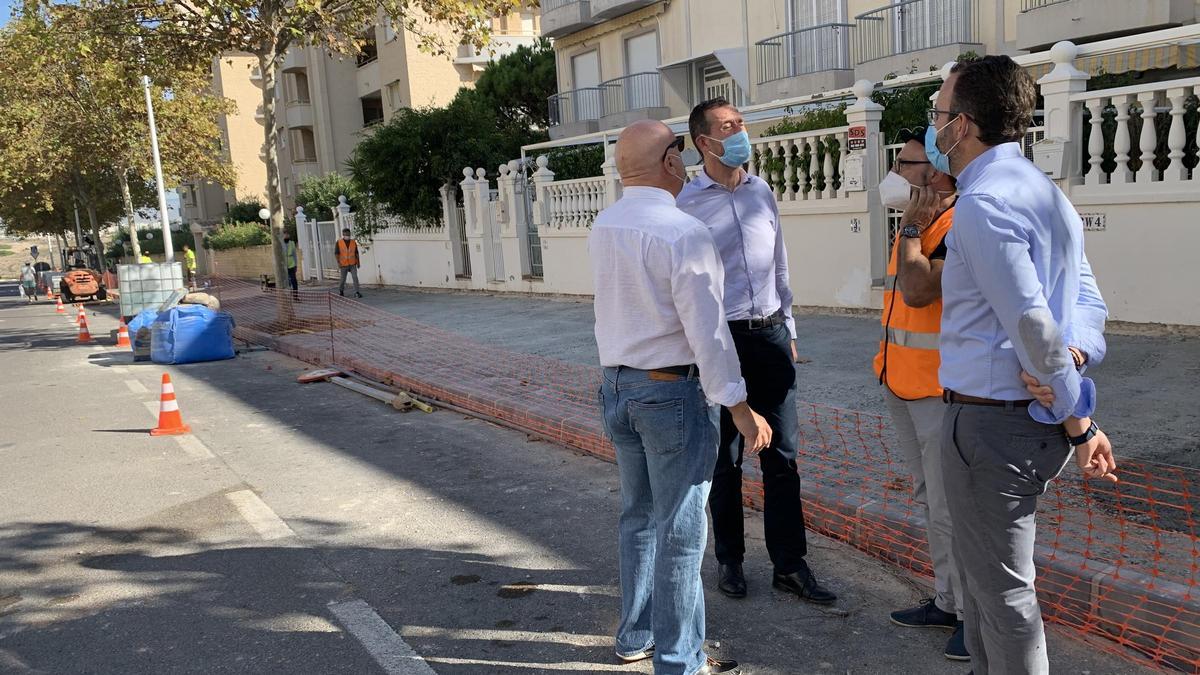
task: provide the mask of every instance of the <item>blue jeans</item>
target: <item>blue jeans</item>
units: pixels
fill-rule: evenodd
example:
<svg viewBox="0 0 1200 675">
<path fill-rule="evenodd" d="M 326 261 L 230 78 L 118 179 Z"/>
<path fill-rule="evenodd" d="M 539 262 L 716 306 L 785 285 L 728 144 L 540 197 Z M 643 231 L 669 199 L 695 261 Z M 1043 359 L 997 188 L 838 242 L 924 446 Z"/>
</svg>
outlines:
<svg viewBox="0 0 1200 675">
<path fill-rule="evenodd" d="M 708 403 L 695 373 L 669 382 L 651 378 L 646 371 L 623 368 L 605 368 L 601 394 L 605 429 L 615 447 L 621 483 L 621 512 L 619 522 L 619 549 L 622 610 L 616 638 L 617 654 L 634 654 L 653 644 L 655 674 L 693 675 L 706 661 L 703 645 L 705 633 L 704 597 L 700 575 L 701 559 L 706 546 L 707 525 L 705 511 L 719 440 L 719 408 Z"/>
</svg>

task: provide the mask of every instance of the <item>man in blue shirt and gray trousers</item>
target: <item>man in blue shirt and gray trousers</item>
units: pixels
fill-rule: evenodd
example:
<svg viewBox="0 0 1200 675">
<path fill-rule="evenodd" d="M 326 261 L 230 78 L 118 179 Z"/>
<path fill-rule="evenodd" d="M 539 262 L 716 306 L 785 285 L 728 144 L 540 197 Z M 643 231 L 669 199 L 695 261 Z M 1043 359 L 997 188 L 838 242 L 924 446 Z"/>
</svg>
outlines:
<svg viewBox="0 0 1200 675">
<path fill-rule="evenodd" d="M 1102 339 L 1084 335 L 1106 312 L 1083 254 L 1083 232 L 1080 218 L 1066 196 L 1023 155 L 1020 143 L 1031 121 L 1037 93 L 1031 77 L 1007 56 L 989 56 L 955 64 L 930 113 L 925 152 L 936 169 L 956 176 L 960 193 L 942 277 L 943 299 L 939 377 L 948 407 L 943 429 L 943 472 L 953 524 L 953 549 L 963 582 L 966 639 L 975 675 L 1049 673 L 1042 619 L 1035 592 L 1033 556 L 1037 500 L 1074 454 L 1081 471 L 1089 477 L 1116 481 L 1112 445 L 1091 419 L 1096 403 L 1095 385 L 1078 371 L 1088 359 L 1089 341 L 1102 350 Z"/>
</svg>

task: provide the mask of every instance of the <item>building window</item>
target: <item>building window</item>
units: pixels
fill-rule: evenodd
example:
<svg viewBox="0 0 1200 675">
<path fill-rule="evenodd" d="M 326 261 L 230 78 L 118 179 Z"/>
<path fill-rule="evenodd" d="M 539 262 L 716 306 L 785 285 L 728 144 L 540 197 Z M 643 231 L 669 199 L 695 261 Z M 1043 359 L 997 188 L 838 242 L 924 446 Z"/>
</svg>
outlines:
<svg viewBox="0 0 1200 675">
<path fill-rule="evenodd" d="M 366 96 L 360 98 L 363 118 L 363 126 L 368 127 L 380 123 L 384 120 L 383 102 L 380 92 L 375 92 Z"/>
<path fill-rule="evenodd" d="M 317 161 L 315 137 L 311 128 L 308 127 L 292 128 L 289 133 L 291 142 L 293 163 L 308 163 Z"/>
<path fill-rule="evenodd" d="M 698 90 L 703 93 L 701 101 L 720 97 L 725 99 L 735 106 L 743 106 L 748 103 L 746 95 L 730 74 L 716 58 L 710 58 L 697 64 L 699 84 Z"/>
<path fill-rule="evenodd" d="M 296 70 L 286 73 L 285 78 L 287 90 L 287 99 L 289 103 L 300 103 L 305 104 L 310 103 L 310 97 L 309 82 L 305 71 L 301 70 Z"/>
<path fill-rule="evenodd" d="M 359 67 L 366 65 L 377 60 L 378 56 L 377 44 L 374 31 L 372 28 L 359 37 L 363 42 L 356 60 Z"/>
<path fill-rule="evenodd" d="M 387 96 L 389 108 L 394 111 L 404 107 L 404 103 L 401 94 L 401 84 L 399 79 L 390 83 L 386 86 Z"/>
<path fill-rule="evenodd" d="M 391 19 L 385 19 L 383 26 L 385 43 L 391 42 L 396 39 L 397 35 L 394 25 Z"/>
</svg>

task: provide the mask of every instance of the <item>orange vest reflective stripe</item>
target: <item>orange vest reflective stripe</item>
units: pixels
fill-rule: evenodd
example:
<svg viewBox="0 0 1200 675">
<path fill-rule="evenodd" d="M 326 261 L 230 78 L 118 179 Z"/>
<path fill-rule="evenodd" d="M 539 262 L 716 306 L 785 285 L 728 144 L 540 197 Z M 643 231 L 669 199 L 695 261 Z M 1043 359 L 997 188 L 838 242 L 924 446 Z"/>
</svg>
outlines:
<svg viewBox="0 0 1200 675">
<path fill-rule="evenodd" d="M 896 290 L 896 278 L 898 266 L 899 236 L 898 232 L 888 266 L 883 299 L 882 332 L 879 351 L 874 360 L 874 372 L 898 398 L 912 400 L 929 397 L 940 397 L 943 392 L 938 380 L 940 361 L 938 348 L 943 300 L 938 299 L 926 307 L 914 308 L 906 304 L 901 293 Z M 921 251 L 926 256 L 932 255 L 950 230 L 953 219 L 953 207 L 942 214 L 921 236 Z"/>
<path fill-rule="evenodd" d="M 339 266 L 344 267 L 353 266 L 359 263 L 357 243 L 353 238 L 348 244 L 344 239 L 339 239 L 336 244 L 337 257 Z"/>
</svg>

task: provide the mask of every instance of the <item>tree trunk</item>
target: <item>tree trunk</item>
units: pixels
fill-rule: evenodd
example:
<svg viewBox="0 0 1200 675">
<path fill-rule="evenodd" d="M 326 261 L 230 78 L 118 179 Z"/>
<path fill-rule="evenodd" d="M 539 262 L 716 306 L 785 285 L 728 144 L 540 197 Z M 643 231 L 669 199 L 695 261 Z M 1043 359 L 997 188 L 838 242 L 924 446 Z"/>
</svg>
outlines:
<svg viewBox="0 0 1200 675">
<path fill-rule="evenodd" d="M 97 258 L 97 270 L 103 272 L 105 267 L 104 255 L 104 247 L 100 237 L 99 227 L 94 202 L 89 199 L 86 203 L 86 210 L 88 217 Z"/>
<path fill-rule="evenodd" d="M 126 169 L 120 168 L 117 172 L 128 225 L 131 245 L 132 255 L 135 262 L 140 259 L 140 244 L 137 238 L 135 223 L 135 212 L 133 207 Z"/>
<path fill-rule="evenodd" d="M 284 232 L 284 218 L 281 194 L 277 145 L 276 110 L 276 86 L 277 68 L 280 55 L 259 53 L 258 58 L 262 78 L 263 96 L 263 110 L 265 133 L 265 149 L 267 176 L 267 195 L 268 207 L 271 213 L 270 226 L 276 288 L 283 289 L 287 282 L 286 262 L 282 242 L 282 236 Z M 291 294 L 279 293 L 280 298 L 289 298 Z"/>
</svg>

